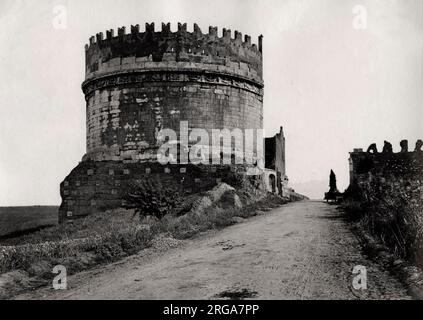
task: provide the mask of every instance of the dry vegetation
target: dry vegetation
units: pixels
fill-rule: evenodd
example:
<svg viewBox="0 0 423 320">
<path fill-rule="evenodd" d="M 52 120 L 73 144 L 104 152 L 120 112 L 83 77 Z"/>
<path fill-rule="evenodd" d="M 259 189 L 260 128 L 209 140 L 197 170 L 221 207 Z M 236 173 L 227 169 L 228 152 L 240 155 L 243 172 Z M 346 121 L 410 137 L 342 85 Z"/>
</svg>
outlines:
<svg viewBox="0 0 423 320">
<path fill-rule="evenodd" d="M 381 185 L 371 185 L 368 190 L 360 188 L 356 186 L 350 187 L 346 194 L 346 200 L 343 206 L 348 218 L 360 229 L 375 237 L 379 241 L 395 255 L 406 260 L 421 266 L 423 265 L 422 260 L 423 229 L 421 206 L 417 199 L 412 199 L 408 193 L 399 189 L 395 193 Z"/>
<path fill-rule="evenodd" d="M 286 203 L 286 201 L 270 194 L 258 196 L 241 189 L 236 192 L 237 196 L 245 205 L 241 207 L 234 206 L 233 199 L 236 191 L 227 191 L 214 203 L 203 211 L 197 209 L 194 204 L 205 197 L 204 193 L 197 195 L 197 199 L 190 202 L 194 209 L 182 215 L 179 211 L 164 215 L 159 219 L 153 215 L 145 216 L 140 212 L 133 209 L 128 210 L 120 209 L 93 215 L 65 224 L 46 228 L 30 234 L 0 242 L 0 274 L 6 274 L 12 271 L 21 270 L 29 277 L 36 279 L 36 283 L 43 284 L 53 278 L 52 267 L 59 264 L 66 266 L 69 275 L 92 267 L 102 263 L 108 263 L 136 253 L 141 250 L 150 246 L 154 238 L 160 235 L 164 235 L 169 238 L 184 239 L 192 237 L 203 231 L 222 228 L 233 224 L 240 220 L 256 215 L 258 210 L 264 210 Z M 0 297 L 2 292 L 0 280 Z"/>
</svg>

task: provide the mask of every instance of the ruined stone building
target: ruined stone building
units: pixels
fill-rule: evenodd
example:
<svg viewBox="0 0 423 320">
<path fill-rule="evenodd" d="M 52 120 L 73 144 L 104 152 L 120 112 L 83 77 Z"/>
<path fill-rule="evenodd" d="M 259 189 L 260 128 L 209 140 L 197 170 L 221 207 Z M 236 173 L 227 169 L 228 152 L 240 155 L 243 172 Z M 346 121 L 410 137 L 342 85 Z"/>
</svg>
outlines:
<svg viewBox="0 0 423 320">
<path fill-rule="evenodd" d="M 382 152 L 378 152 L 376 144 L 371 144 L 365 153 L 362 149 L 355 149 L 350 154 L 349 162 L 350 180 L 350 184 L 354 184 L 363 185 L 371 182 L 377 179 L 387 184 L 391 184 L 393 188 L 405 184 L 419 188 L 415 189 L 422 193 L 418 198 L 423 198 L 423 188 L 419 186 L 423 184 L 423 153 L 422 148 L 423 144 L 422 140 L 417 140 L 414 150 L 409 150 L 407 140 L 402 140 L 400 144 L 401 148 L 400 152 L 394 154 L 392 146 L 389 142 L 385 141 Z"/>
<path fill-rule="evenodd" d="M 217 28 L 211 27 L 204 34 L 196 24 L 192 32 L 188 32 L 186 24 L 178 24 L 177 32 L 172 32 L 169 24 L 162 24 L 161 31 L 156 31 L 154 23 L 145 25 L 145 31 L 141 32 L 139 26 L 131 26 L 130 33 L 123 27 L 118 29 L 116 34 L 111 30 L 92 37 L 85 49 L 86 61 L 86 76 L 82 86 L 86 102 L 86 153 L 76 168 L 65 178 L 60 187 L 62 202 L 59 212 L 59 221 L 86 215 L 93 212 L 124 205 L 124 194 L 128 184 L 159 174 L 162 180 L 177 179 L 188 190 L 216 183 L 226 176 L 228 171 L 245 170 L 245 166 L 209 166 L 201 171 L 194 166 L 173 165 L 163 166 L 157 163 L 157 150 L 163 142 L 157 134 L 165 127 L 179 132 L 181 121 L 188 121 L 189 129 L 201 128 L 209 131 L 213 129 L 263 129 L 263 81 L 262 36 L 258 40 L 258 45 L 252 43 L 248 34 L 244 37 L 236 30 L 233 38 L 230 30 L 224 29 L 220 37 Z M 284 170 L 277 160 L 274 166 L 282 178 Z M 258 161 L 264 157 L 258 150 L 250 150 Z"/>
<path fill-rule="evenodd" d="M 423 213 L 423 153 L 422 148 L 423 144 L 423 140 L 418 140 L 413 150 L 409 151 L 407 139 L 400 142 L 401 152 L 394 153 L 392 146 L 389 142 L 385 141 L 382 152 L 378 152 L 376 144 L 372 144 L 365 152 L 363 149 L 355 149 L 350 154 L 349 162 L 350 166 L 350 185 L 349 189 L 358 187 L 370 201 L 374 196 L 383 197 L 386 195 L 393 195 L 404 196 L 418 211 Z"/>
<path fill-rule="evenodd" d="M 265 183 L 268 190 L 272 192 L 276 193 L 282 196 L 286 196 L 287 190 L 288 179 L 286 174 L 285 163 L 285 139 L 283 129 L 283 127 L 280 127 L 280 132 L 273 137 L 265 138 Z"/>
<path fill-rule="evenodd" d="M 410 261 L 419 265 L 423 262 L 422 240 L 423 220 L 423 140 L 418 140 L 413 149 L 409 150 L 407 140 L 401 140 L 401 152 L 394 152 L 391 143 L 385 141 L 381 152 L 377 150 L 377 145 L 373 144 L 365 151 L 357 149 L 350 153 L 350 185 L 345 193 L 347 201 L 352 201 L 354 208 L 354 218 L 360 218 L 370 232 L 383 240 L 384 245 Z M 359 208 L 355 203 L 359 203 Z"/>
</svg>

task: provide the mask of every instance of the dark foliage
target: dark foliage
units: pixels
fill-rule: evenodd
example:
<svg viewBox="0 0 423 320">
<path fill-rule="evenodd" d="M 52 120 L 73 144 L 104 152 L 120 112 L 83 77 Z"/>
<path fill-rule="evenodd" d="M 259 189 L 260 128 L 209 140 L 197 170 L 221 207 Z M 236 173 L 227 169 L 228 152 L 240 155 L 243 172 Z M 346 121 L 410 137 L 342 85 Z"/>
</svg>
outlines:
<svg viewBox="0 0 423 320">
<path fill-rule="evenodd" d="M 163 184 L 161 180 L 157 178 L 152 178 L 150 179 L 146 179 L 130 186 L 126 198 L 127 204 L 127 208 L 132 208 L 141 216 L 152 216 L 158 219 L 162 219 L 167 213 L 171 213 L 173 209 L 177 207 L 181 202 L 182 198 L 175 186 Z"/>
<path fill-rule="evenodd" d="M 349 219 L 362 225 L 371 234 L 375 236 L 380 240 L 393 252 L 401 257 L 414 262 L 420 251 L 421 236 L 418 227 L 419 210 L 410 203 L 410 194 L 400 189 L 394 190 L 390 187 L 386 187 L 378 181 L 374 181 L 366 185 L 360 186 L 353 184 L 347 190 L 345 194 L 346 201 L 343 206 Z"/>
</svg>

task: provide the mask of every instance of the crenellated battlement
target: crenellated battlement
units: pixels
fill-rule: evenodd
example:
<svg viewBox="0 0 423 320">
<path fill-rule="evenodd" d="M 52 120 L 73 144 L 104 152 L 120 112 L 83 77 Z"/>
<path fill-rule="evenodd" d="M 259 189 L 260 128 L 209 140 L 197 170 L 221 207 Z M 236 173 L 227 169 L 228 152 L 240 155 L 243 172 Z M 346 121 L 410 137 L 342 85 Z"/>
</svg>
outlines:
<svg viewBox="0 0 423 320">
<path fill-rule="evenodd" d="M 155 66 L 151 64 L 146 66 L 145 62 L 162 63 L 160 68 L 164 67 L 163 63 L 167 63 L 175 69 L 175 63 L 192 63 L 190 69 L 199 69 L 221 71 L 225 73 L 232 73 L 249 78 L 259 83 L 262 82 L 262 58 L 263 36 L 258 37 L 258 44 L 253 44 L 249 35 L 243 36 L 241 32 L 236 31 L 232 34 L 232 30 L 224 28 L 219 36 L 217 27 L 209 27 L 208 33 L 203 33 L 198 25 L 194 23 L 192 31 L 188 31 L 187 24 L 178 23 L 177 31 L 173 32 L 170 23 L 162 23 L 161 31 L 156 31 L 154 23 L 146 23 L 144 31 L 140 31 L 140 25 L 131 25 L 128 32 L 127 27 L 119 27 L 116 31 L 112 29 L 97 34 L 89 39 L 89 44 L 86 45 L 86 79 L 92 78 L 122 70 L 135 69 L 147 69 Z M 216 66 L 228 67 L 219 70 Z"/>
<path fill-rule="evenodd" d="M 130 26 L 130 33 L 126 33 L 126 26 L 118 27 L 116 34 L 114 29 L 107 30 L 105 38 L 103 32 L 98 33 L 94 36 L 90 37 L 89 42 L 86 46 L 86 50 L 89 50 L 92 45 L 107 45 L 107 42 L 115 40 L 122 40 L 139 39 L 143 39 L 145 35 L 152 34 L 156 36 L 165 35 L 165 36 L 174 35 L 186 36 L 188 34 L 199 36 L 209 36 L 212 40 L 219 39 L 223 41 L 229 41 L 235 44 L 242 45 L 246 47 L 250 47 L 253 51 L 258 51 L 262 54 L 262 41 L 263 37 L 259 35 L 257 44 L 251 44 L 251 36 L 247 35 L 243 37 L 241 32 L 235 30 L 233 38 L 231 29 L 223 28 L 221 36 L 218 36 L 218 28 L 210 26 L 208 33 L 204 34 L 195 22 L 193 26 L 193 32 L 189 32 L 187 28 L 187 24 L 178 23 L 178 27 L 176 32 L 171 32 L 171 23 L 162 23 L 161 31 L 155 31 L 155 23 L 146 23 L 145 26 L 144 32 L 140 32 L 140 24 Z"/>
<path fill-rule="evenodd" d="M 368 153 L 376 155 L 376 154 L 383 155 L 383 154 L 387 155 L 409 153 L 409 147 L 408 140 L 400 140 L 402 141 L 398 144 L 401 148 L 401 150 L 397 153 L 393 153 L 393 148 L 391 143 L 387 141 L 384 141 L 384 145 L 382 150 L 379 153 L 376 143 L 372 143 L 367 149 L 365 153 Z M 419 139 L 420 140 L 417 140 L 415 144 L 414 150 L 413 152 L 420 154 L 423 152 L 423 140 Z M 360 154 L 364 153 L 364 149 L 358 148 L 351 153 L 355 153 Z"/>
<path fill-rule="evenodd" d="M 391 143 L 385 141 L 383 148 L 380 152 L 375 143 L 371 144 L 365 152 L 363 149 L 354 149 L 354 151 L 350 153 L 350 183 L 356 180 L 362 180 L 362 177 L 375 176 L 385 177 L 392 176 L 404 177 L 408 176 L 423 179 L 423 140 L 417 140 L 414 148 L 411 152 L 408 147 L 408 141 L 403 139 L 400 143 L 401 151 L 394 153 Z"/>
</svg>

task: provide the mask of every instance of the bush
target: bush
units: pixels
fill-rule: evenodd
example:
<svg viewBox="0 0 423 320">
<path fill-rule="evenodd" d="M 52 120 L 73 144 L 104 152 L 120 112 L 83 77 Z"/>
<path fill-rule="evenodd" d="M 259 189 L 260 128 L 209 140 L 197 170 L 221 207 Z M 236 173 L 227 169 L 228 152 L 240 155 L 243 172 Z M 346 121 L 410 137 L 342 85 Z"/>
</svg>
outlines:
<svg viewBox="0 0 423 320">
<path fill-rule="evenodd" d="M 130 185 L 126 198 L 128 204 L 127 208 L 133 208 L 141 216 L 153 216 L 161 220 L 165 215 L 169 213 L 181 203 L 181 197 L 177 189 L 163 184 L 160 179 L 145 179 L 138 183 Z"/>
<path fill-rule="evenodd" d="M 248 218 L 256 215 L 256 210 L 266 209 L 270 207 L 275 207 L 286 203 L 286 201 L 272 194 L 268 194 L 266 197 L 259 201 L 253 202 L 241 208 L 233 207 L 228 207 L 225 197 L 208 209 L 203 213 L 191 212 L 182 216 L 167 216 L 163 219 L 151 227 L 153 233 L 159 232 L 168 233 L 173 237 L 177 239 L 185 239 L 193 237 L 200 232 L 212 229 L 220 229 L 234 224 L 234 217 Z"/>
<path fill-rule="evenodd" d="M 417 256 L 420 252 L 422 233 L 419 221 L 419 217 L 421 213 L 418 207 L 412 205 L 409 195 L 400 188 L 393 190 L 376 180 L 370 183 L 361 186 L 353 185 L 346 193 L 346 200 L 342 207 L 346 213 L 348 219 L 357 223 L 364 228 L 371 234 L 376 237 L 391 251 L 400 257 L 411 261 L 415 261 Z"/>
<path fill-rule="evenodd" d="M 360 201 L 353 200 L 349 200 L 344 202 L 342 206 L 346 214 L 347 219 L 352 222 L 356 222 L 363 218 L 365 214 L 365 212 Z"/>
</svg>

